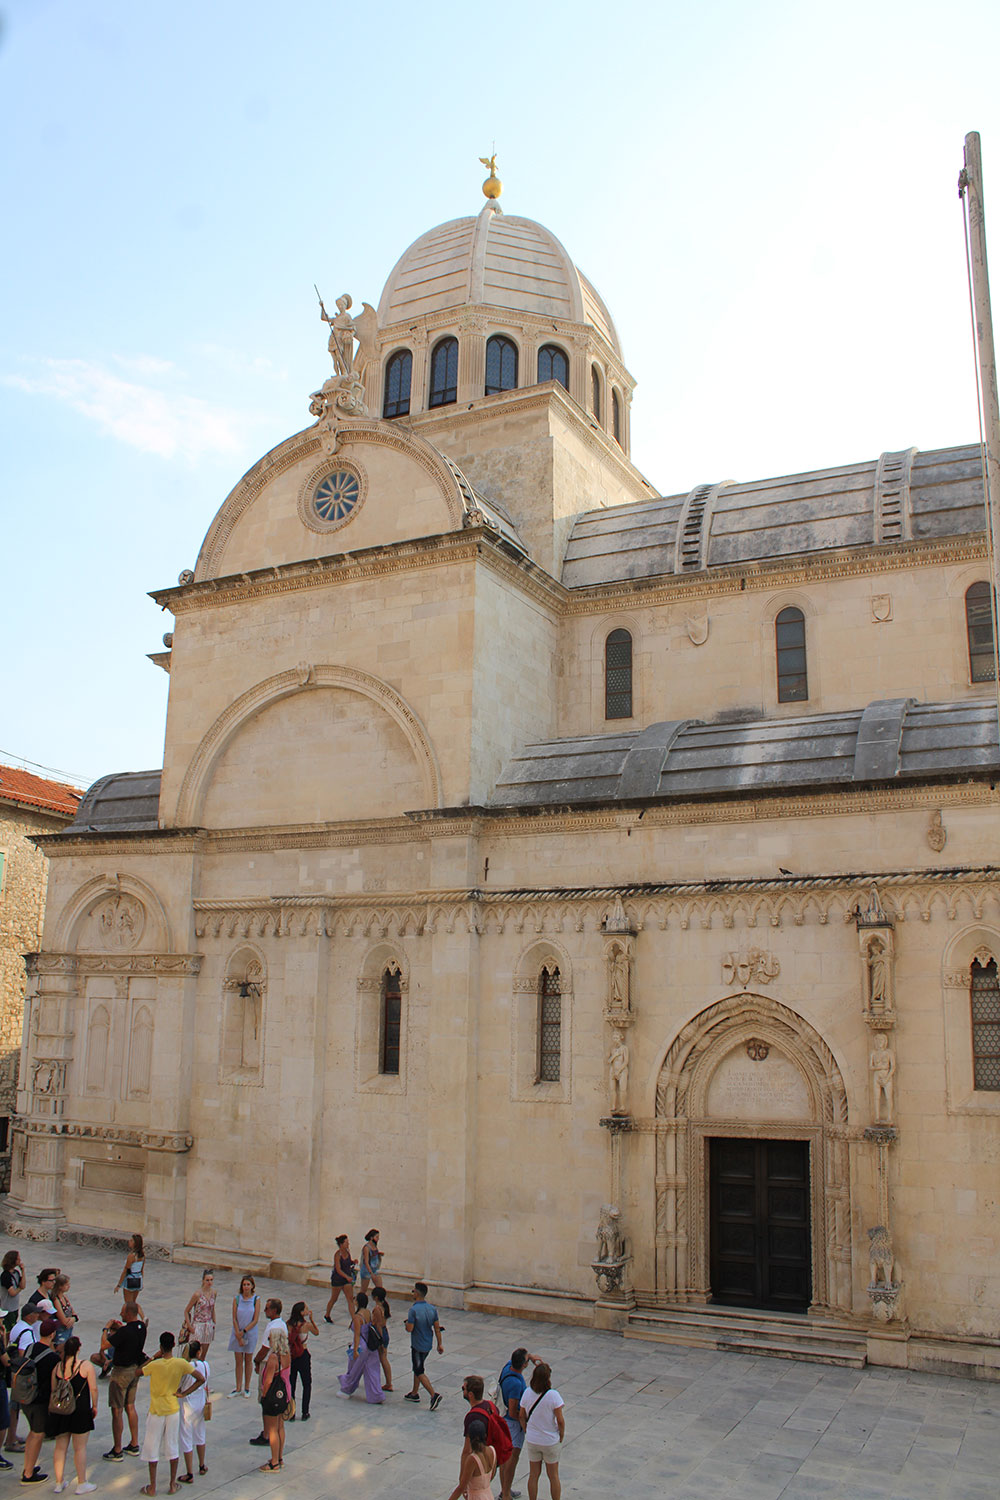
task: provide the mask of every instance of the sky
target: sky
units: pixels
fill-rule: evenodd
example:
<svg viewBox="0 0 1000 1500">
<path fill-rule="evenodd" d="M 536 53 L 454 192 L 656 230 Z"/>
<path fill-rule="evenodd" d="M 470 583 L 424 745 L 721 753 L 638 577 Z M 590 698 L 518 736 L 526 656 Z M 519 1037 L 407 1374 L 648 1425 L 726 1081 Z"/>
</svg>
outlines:
<svg viewBox="0 0 1000 1500">
<path fill-rule="evenodd" d="M 399 254 L 428 227 L 482 207 L 480 158 L 496 150 L 507 212 L 539 220 L 555 233 L 610 306 L 633 377 L 632 459 L 662 493 L 872 459 L 885 450 L 974 442 L 978 429 L 958 175 L 967 131 L 982 134 L 987 230 L 1000 268 L 1000 4 L 844 0 L 839 6 L 723 0 L 471 6 L 465 3 L 267 6 L 259 0 L 176 0 L 157 8 L 110 0 L 0 0 L 0 188 L 4 212 L 0 378 L 2 597 L 0 672 L 0 762 L 32 764 L 84 785 L 106 773 L 161 764 L 168 677 L 148 660 L 173 622 L 146 596 L 192 566 L 213 516 L 241 475 L 275 444 L 309 424 L 308 396 L 330 371 L 313 288 L 374 303 Z"/>
</svg>

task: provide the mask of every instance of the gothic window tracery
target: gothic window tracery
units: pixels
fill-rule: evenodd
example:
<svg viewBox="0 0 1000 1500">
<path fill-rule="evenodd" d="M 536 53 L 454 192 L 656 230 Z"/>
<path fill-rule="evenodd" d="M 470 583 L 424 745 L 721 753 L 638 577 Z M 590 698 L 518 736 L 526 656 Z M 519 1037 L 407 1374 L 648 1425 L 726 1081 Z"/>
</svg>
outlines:
<svg viewBox="0 0 1000 1500">
<path fill-rule="evenodd" d="M 401 349 L 392 354 L 386 364 L 383 415 L 387 419 L 407 415 L 410 410 L 412 367 L 412 353 L 407 349 Z"/>
<path fill-rule="evenodd" d="M 487 396 L 516 388 L 518 381 L 518 348 L 511 339 L 501 335 L 494 335 L 486 343 L 486 371 L 485 392 Z"/>
<path fill-rule="evenodd" d="M 539 977 L 538 1034 L 538 1057 L 537 1082 L 559 1082 L 561 1077 L 562 1005 L 559 968 L 543 966 Z"/>
<path fill-rule="evenodd" d="M 970 987 L 974 1090 L 1000 1091 L 1000 979 L 996 960 L 991 958 L 985 963 L 973 959 L 970 974 Z"/>
<path fill-rule="evenodd" d="M 974 683 L 995 680 L 995 668 L 993 610 L 993 602 L 990 584 L 986 581 L 977 581 L 970 586 L 965 595 L 966 626 L 969 658 L 970 680 Z"/>
<path fill-rule="evenodd" d="M 633 693 L 632 636 L 628 630 L 616 629 L 609 634 L 605 643 L 605 719 L 631 718 L 633 714 Z"/>
<path fill-rule="evenodd" d="M 569 391 L 569 361 L 564 351 L 555 344 L 545 344 L 538 350 L 537 377 L 539 384 L 553 379 Z"/>
<path fill-rule="evenodd" d="M 457 399 L 458 341 L 455 337 L 447 337 L 437 343 L 432 352 L 430 366 L 430 382 L 428 406 L 433 408 L 455 403 Z"/>
<path fill-rule="evenodd" d="M 805 620 L 802 610 L 791 606 L 781 610 L 775 618 L 775 636 L 777 687 L 778 703 L 806 701 L 808 696 Z"/>
</svg>

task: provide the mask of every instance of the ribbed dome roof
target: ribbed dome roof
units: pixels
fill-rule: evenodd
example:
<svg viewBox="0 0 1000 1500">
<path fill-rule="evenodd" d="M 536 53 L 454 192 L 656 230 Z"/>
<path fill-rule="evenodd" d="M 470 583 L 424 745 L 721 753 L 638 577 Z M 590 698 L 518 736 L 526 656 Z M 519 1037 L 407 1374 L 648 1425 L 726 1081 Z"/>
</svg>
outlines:
<svg viewBox="0 0 1000 1500">
<path fill-rule="evenodd" d="M 529 219 L 505 215 L 489 203 L 478 216 L 452 220 L 425 233 L 404 252 L 385 284 L 377 312 L 380 327 L 455 307 L 482 304 L 595 326 L 621 356 L 617 333 L 608 309 L 587 278 L 576 268 L 560 241 L 543 226 Z"/>
</svg>

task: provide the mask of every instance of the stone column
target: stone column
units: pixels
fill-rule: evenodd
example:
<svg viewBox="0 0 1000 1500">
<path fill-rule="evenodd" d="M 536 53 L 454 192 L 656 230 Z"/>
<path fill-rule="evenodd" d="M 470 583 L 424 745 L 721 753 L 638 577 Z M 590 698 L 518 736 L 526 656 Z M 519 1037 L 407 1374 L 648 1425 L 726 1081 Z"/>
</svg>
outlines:
<svg viewBox="0 0 1000 1500">
<path fill-rule="evenodd" d="M 609 1132 L 610 1154 L 610 1190 L 608 1203 L 604 1206 L 598 1231 L 598 1258 L 592 1263 L 600 1294 L 595 1309 L 595 1327 L 622 1328 L 635 1301 L 630 1282 L 631 1256 L 627 1254 L 621 1219 L 621 1205 L 623 1201 L 623 1137 L 634 1128 L 628 1106 L 630 1063 L 628 1035 L 635 1016 L 632 977 L 635 937 L 619 896 L 604 921 L 604 949 L 607 988 L 604 1014 L 610 1036 L 607 1060 L 610 1114 L 599 1121 Z"/>
<path fill-rule="evenodd" d="M 484 395 L 486 363 L 485 353 L 486 341 L 484 326 L 477 320 L 464 320 L 459 331 L 459 350 L 457 400 L 459 405 L 480 399 Z"/>
</svg>

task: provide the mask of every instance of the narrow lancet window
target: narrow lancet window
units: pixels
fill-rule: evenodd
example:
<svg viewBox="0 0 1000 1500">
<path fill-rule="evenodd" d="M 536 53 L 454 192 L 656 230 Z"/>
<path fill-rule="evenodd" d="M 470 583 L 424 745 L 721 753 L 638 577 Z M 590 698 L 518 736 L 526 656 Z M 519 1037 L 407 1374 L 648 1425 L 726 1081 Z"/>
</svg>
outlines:
<svg viewBox="0 0 1000 1500">
<path fill-rule="evenodd" d="M 980 580 L 969 587 L 965 596 L 967 634 L 971 683 L 993 681 L 995 676 L 993 605 L 990 583 Z"/>
<path fill-rule="evenodd" d="M 398 350 L 390 357 L 386 365 L 383 417 L 390 418 L 406 415 L 410 412 L 410 403 L 412 368 L 412 353 L 408 350 Z"/>
<path fill-rule="evenodd" d="M 537 1082 L 559 1082 L 561 1074 L 561 1001 L 560 976 L 558 966 L 542 968 L 539 980 L 538 1063 Z"/>
<path fill-rule="evenodd" d="M 434 348 L 431 357 L 430 385 L 428 403 L 429 407 L 433 408 L 455 403 L 457 399 L 458 343 L 456 338 L 450 337 L 440 341 Z"/>
<path fill-rule="evenodd" d="M 605 719 L 631 718 L 633 714 L 632 636 L 628 630 L 616 629 L 608 635 L 605 645 Z"/>
<path fill-rule="evenodd" d="M 974 959 L 971 968 L 971 1010 L 974 1090 L 1000 1091 L 1000 981 L 996 959 L 991 959 L 984 965 Z"/>
<path fill-rule="evenodd" d="M 400 1070 L 400 1049 L 402 1005 L 400 970 L 388 968 L 383 972 L 381 986 L 380 1048 L 380 1072 L 384 1075 L 398 1075 Z"/>
<path fill-rule="evenodd" d="M 806 701 L 808 697 L 805 627 L 804 612 L 794 607 L 788 607 L 779 612 L 775 621 L 776 663 L 777 677 L 777 698 L 779 703 Z"/>
<path fill-rule="evenodd" d="M 486 375 L 485 392 L 487 396 L 516 388 L 518 380 L 518 348 L 511 339 L 496 334 L 488 340 L 486 347 Z"/>
</svg>

